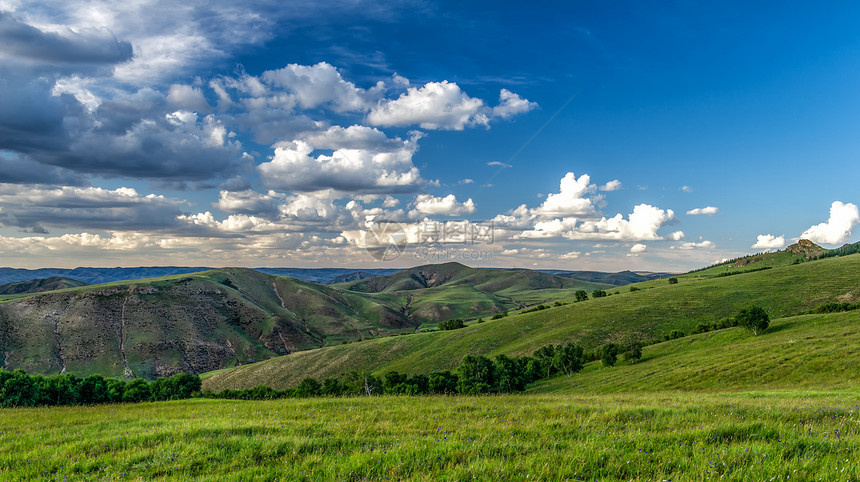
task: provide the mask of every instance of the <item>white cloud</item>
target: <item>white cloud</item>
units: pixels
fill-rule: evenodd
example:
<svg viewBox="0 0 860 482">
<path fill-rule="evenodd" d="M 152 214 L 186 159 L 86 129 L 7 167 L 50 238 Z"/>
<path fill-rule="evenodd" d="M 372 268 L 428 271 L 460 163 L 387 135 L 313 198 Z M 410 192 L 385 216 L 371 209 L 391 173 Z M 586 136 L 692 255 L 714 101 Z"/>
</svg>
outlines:
<svg viewBox="0 0 860 482">
<path fill-rule="evenodd" d="M 638 244 L 634 244 L 630 249 L 630 253 L 641 253 L 646 251 L 647 250 L 647 246 L 646 245 L 641 243 L 636 243 Z"/>
<path fill-rule="evenodd" d="M 599 187 L 599 190 L 609 192 L 618 190 L 622 188 L 622 183 L 618 180 L 612 180 Z"/>
<path fill-rule="evenodd" d="M 577 240 L 608 240 L 631 241 L 663 240 L 657 231 L 674 219 L 674 212 L 670 210 L 665 210 L 646 204 L 641 204 L 634 207 L 633 211 L 626 220 L 620 213 L 612 218 L 588 219 L 581 222 L 574 217 L 535 222 L 533 230 L 523 232 L 517 236 L 523 238 L 537 238 L 560 237 Z"/>
<path fill-rule="evenodd" d="M 676 241 L 678 241 L 684 238 L 686 234 L 682 231 L 675 231 L 669 235 L 669 239 Z"/>
<path fill-rule="evenodd" d="M 446 80 L 441 82 L 430 82 L 419 88 L 410 87 L 396 99 L 382 99 L 372 108 L 367 118 L 372 125 L 387 126 L 401 126 L 418 125 L 422 128 L 432 130 L 462 130 L 466 127 L 478 125 L 488 126 L 490 121 L 495 118 L 508 119 L 536 108 L 537 104 L 505 89 L 500 90 L 500 104 L 492 108 L 487 107 L 481 99 L 470 97 L 455 83 Z"/>
<path fill-rule="evenodd" d="M 496 166 L 504 168 L 509 168 L 514 167 L 511 165 L 503 162 L 497 161 L 491 161 L 486 164 L 489 166 Z"/>
<path fill-rule="evenodd" d="M 768 250 L 773 249 L 780 249 L 784 247 L 786 243 L 784 235 L 777 237 L 770 234 L 764 235 L 757 235 L 757 242 L 752 245 L 751 248 L 758 249 L 764 249 Z"/>
<path fill-rule="evenodd" d="M 263 80 L 278 87 L 285 88 L 294 95 L 299 106 L 306 109 L 319 107 L 324 104 L 328 104 L 336 111 L 341 112 L 366 110 L 368 106 L 365 100 L 363 92 L 352 83 L 344 80 L 335 67 L 325 62 L 321 62 L 311 66 L 289 64 L 284 68 L 273 71 L 267 71 L 262 74 Z"/>
<path fill-rule="evenodd" d="M 594 214 L 595 210 L 592 200 L 586 197 L 588 193 L 593 193 L 596 187 L 590 183 L 590 175 L 584 174 L 577 179 L 573 172 L 569 172 L 560 180 L 560 192 L 549 194 L 543 204 L 534 210 L 534 215 L 545 216 L 577 216 Z"/>
<path fill-rule="evenodd" d="M 266 185 L 274 189 L 303 192 L 333 189 L 346 192 L 365 193 L 386 193 L 414 191 L 426 182 L 420 177 L 418 169 L 412 164 L 412 157 L 417 149 L 418 134 L 405 141 L 398 138 L 390 139 L 375 129 L 358 126 L 346 128 L 332 128 L 324 133 L 312 136 L 307 140 L 297 140 L 277 144 L 272 159 L 258 166 Z M 315 149 L 333 149 L 333 153 L 313 155 Z"/>
<path fill-rule="evenodd" d="M 689 192 L 693 192 L 693 188 L 687 185 L 683 185 L 680 189 L 684 192 L 691 193 Z"/>
<path fill-rule="evenodd" d="M 688 215 L 714 215 L 720 210 L 716 207 L 708 206 L 703 208 L 697 208 L 690 210 L 685 213 Z"/>
<path fill-rule="evenodd" d="M 373 107 L 367 119 L 372 125 L 393 126 L 405 126 L 418 124 L 421 128 L 433 130 L 439 129 L 462 130 L 468 125 L 481 124 L 487 125 L 487 117 L 478 115 L 484 105 L 482 100 L 470 97 L 455 83 L 443 82 L 430 82 L 419 88 L 411 87 L 396 100 L 383 100 Z"/>
<path fill-rule="evenodd" d="M 679 248 L 683 250 L 688 250 L 706 248 L 713 248 L 717 246 L 713 242 L 706 240 L 697 243 L 695 242 L 691 242 L 683 243 Z"/>
<path fill-rule="evenodd" d="M 539 105 L 535 102 L 531 102 L 506 89 L 501 89 L 500 94 L 500 102 L 492 111 L 494 117 L 499 117 L 504 119 L 508 119 L 514 116 L 531 111 Z"/>
<path fill-rule="evenodd" d="M 428 194 L 421 194 L 416 197 L 414 204 L 415 209 L 409 215 L 413 217 L 417 217 L 422 214 L 429 215 L 439 215 L 454 216 L 475 213 L 475 204 L 471 198 L 466 201 L 461 203 L 457 201 L 454 195 L 450 194 L 442 198 L 433 196 Z"/>
<path fill-rule="evenodd" d="M 826 244 L 836 244 L 843 243 L 849 239 L 852 233 L 854 227 L 860 224 L 860 213 L 857 206 L 851 203 L 843 203 L 839 201 L 834 201 L 831 206 L 830 211 L 830 216 L 827 222 L 812 226 L 802 233 L 800 237 L 817 243 Z"/>
</svg>

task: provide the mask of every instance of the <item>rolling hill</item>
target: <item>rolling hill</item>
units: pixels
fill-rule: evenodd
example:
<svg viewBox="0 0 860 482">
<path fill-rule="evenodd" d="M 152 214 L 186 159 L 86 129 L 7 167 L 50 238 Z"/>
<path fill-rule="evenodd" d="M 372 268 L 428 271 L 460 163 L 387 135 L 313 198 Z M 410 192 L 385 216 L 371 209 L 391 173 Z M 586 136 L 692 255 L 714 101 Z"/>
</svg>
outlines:
<svg viewBox="0 0 860 482">
<path fill-rule="evenodd" d="M 680 278 L 678 285 L 659 280 L 640 283 L 630 288 L 613 289 L 610 296 L 529 313 L 517 314 L 483 323 L 473 323 L 459 330 L 401 336 L 301 352 L 256 364 L 212 374 L 204 383 L 209 389 L 246 388 L 261 384 L 284 388 L 294 385 L 304 376 L 318 377 L 337 376 L 354 369 L 377 371 L 395 370 L 411 374 L 455 368 L 465 354 L 506 355 L 526 355 L 545 344 L 578 341 L 589 349 L 610 341 L 616 342 L 659 339 L 676 329 L 690 334 L 699 323 L 710 323 L 733 315 L 740 309 L 753 304 L 764 306 L 773 318 L 795 316 L 826 303 L 860 301 L 860 256 L 851 255 L 795 264 L 791 262 L 768 269 L 727 276 L 706 276 L 694 274 Z M 394 282 L 386 286 L 405 286 Z"/>
<path fill-rule="evenodd" d="M 441 283 L 428 291 L 404 297 L 396 292 L 372 293 L 326 286 L 241 268 L 232 268 L 155 278 L 79 287 L 38 294 L 9 295 L 0 299 L 0 368 L 21 368 L 32 373 L 49 374 L 67 372 L 82 375 L 96 373 L 108 376 L 162 376 L 184 371 L 197 373 L 250 363 L 297 351 L 389 335 L 415 332 L 422 323 L 446 320 L 448 305 L 458 316 L 484 316 L 524 304 L 510 297 L 522 295 L 524 300 L 539 297 L 542 285 L 547 288 L 547 298 L 569 293 L 563 286 L 580 286 L 581 283 L 534 272 L 518 272 L 512 277 L 500 270 L 475 270 L 458 264 L 442 268 L 454 283 Z M 432 303 L 433 297 L 446 300 L 438 312 L 428 313 L 421 308 Z M 421 267 L 412 272 L 429 274 L 434 267 Z M 479 279 L 483 291 L 471 287 Z"/>
<path fill-rule="evenodd" d="M 77 287 L 86 286 L 88 283 L 64 277 L 50 277 L 32 280 L 15 282 L 10 283 L 0 286 L 0 295 L 12 295 L 44 292 Z"/>
<path fill-rule="evenodd" d="M 528 305 L 571 297 L 574 290 L 583 289 L 589 291 L 611 287 L 612 285 L 566 278 L 529 270 L 503 270 L 471 268 L 458 263 L 419 266 L 390 275 L 373 277 L 332 286 L 352 292 L 365 294 L 380 301 L 394 303 L 405 307 L 412 318 L 423 323 L 436 323 L 453 318 L 472 319 L 489 314 L 524 308 Z"/>
</svg>

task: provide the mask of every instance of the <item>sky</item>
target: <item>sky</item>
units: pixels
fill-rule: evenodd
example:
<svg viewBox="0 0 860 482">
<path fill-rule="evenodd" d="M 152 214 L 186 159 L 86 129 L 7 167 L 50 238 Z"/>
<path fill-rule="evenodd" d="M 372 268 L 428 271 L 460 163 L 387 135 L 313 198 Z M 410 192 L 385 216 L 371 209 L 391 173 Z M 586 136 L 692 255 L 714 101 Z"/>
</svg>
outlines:
<svg viewBox="0 0 860 482">
<path fill-rule="evenodd" d="M 626 270 L 684 271 L 752 253 L 780 249 L 804 237 L 829 248 L 859 241 L 860 167 L 860 3 L 836 2 L 812 9 L 807 2 L 608 2 L 242 1 L 179 2 L 151 0 L 53 2 L 0 0 L 0 265 L 19 268 L 153 265 L 398 268 L 455 260 L 472 266 L 614 271 Z"/>
</svg>

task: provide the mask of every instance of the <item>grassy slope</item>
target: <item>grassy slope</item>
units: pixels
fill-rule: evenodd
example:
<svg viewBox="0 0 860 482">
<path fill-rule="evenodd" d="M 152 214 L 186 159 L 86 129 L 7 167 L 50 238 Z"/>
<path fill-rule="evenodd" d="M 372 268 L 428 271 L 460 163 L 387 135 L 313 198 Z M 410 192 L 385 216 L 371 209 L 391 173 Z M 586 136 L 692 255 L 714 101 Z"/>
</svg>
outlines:
<svg viewBox="0 0 860 482">
<path fill-rule="evenodd" d="M 783 392 L 774 393 L 702 394 L 659 393 L 595 395 L 526 395 L 495 397 L 384 397 L 257 402 L 201 400 L 105 406 L 0 410 L 0 480 L 282 480 L 607 480 L 856 480 L 860 475 L 860 434 L 857 419 L 860 396 L 853 391 L 821 393 Z"/>
<path fill-rule="evenodd" d="M 731 390 L 782 389 L 833 389 L 857 387 L 860 382 L 860 315 L 856 311 L 824 315 L 806 315 L 775 320 L 764 334 L 757 336 L 740 327 L 689 336 L 647 347 L 643 350 L 643 359 L 635 364 L 620 362 L 614 367 L 604 367 L 598 362 L 588 364 L 582 372 L 570 378 L 563 376 L 540 382 L 529 390 L 536 393 L 623 392 L 665 390 L 725 391 Z"/>
<path fill-rule="evenodd" d="M 385 370 L 394 369 L 408 373 L 426 372 L 453 368 L 465 354 L 494 354 L 524 355 L 545 344 L 578 341 L 591 348 L 607 341 L 623 341 L 629 338 L 648 339 L 661 336 L 675 329 L 689 333 L 698 323 L 715 321 L 733 314 L 751 304 L 763 305 L 773 318 L 794 315 L 825 303 L 839 301 L 856 302 L 860 297 L 860 256 L 852 255 L 726 277 L 696 279 L 682 278 L 679 284 L 671 285 L 664 279 L 638 284 L 639 292 L 619 287 L 617 295 L 471 325 L 459 330 L 387 338 L 293 354 L 219 373 L 207 379 L 206 386 L 212 389 L 245 388 L 265 384 L 278 388 L 292 386 L 305 376 L 323 377 L 339 375 L 353 369 Z"/>
</svg>

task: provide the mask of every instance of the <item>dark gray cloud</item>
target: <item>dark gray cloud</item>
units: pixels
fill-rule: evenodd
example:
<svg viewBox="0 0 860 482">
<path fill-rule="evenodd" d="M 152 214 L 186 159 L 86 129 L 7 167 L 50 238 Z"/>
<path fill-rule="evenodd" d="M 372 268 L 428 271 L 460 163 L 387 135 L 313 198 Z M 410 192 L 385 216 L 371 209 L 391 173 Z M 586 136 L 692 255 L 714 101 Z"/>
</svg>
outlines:
<svg viewBox="0 0 860 482">
<path fill-rule="evenodd" d="M 130 60 L 134 54 L 131 43 L 118 40 L 107 28 L 95 29 L 86 29 L 77 33 L 67 28 L 60 33 L 46 32 L 18 20 L 8 13 L 0 12 L 0 52 L 6 55 L 37 62 L 65 63 L 113 64 Z"/>
<path fill-rule="evenodd" d="M 0 225 L 27 229 L 37 233 L 48 228 L 61 229 L 143 232 L 158 233 L 182 236 L 208 236 L 223 237 L 236 235 L 216 230 L 208 226 L 192 224 L 179 219 L 181 215 L 188 214 L 181 209 L 183 202 L 155 195 L 144 195 L 131 188 L 121 188 L 114 190 L 92 187 L 85 188 L 0 184 Z"/>
<path fill-rule="evenodd" d="M 8 156 L 0 154 L 0 183 L 29 184 L 51 184 L 73 186 L 84 186 L 90 184 L 85 175 L 66 169 L 52 166 L 45 166 L 30 159 L 22 158 L 16 155 Z"/>
</svg>

